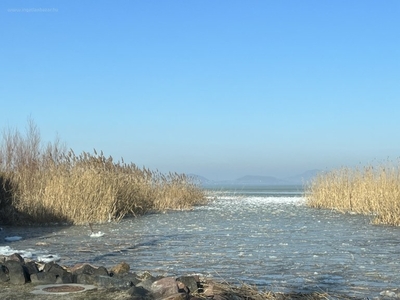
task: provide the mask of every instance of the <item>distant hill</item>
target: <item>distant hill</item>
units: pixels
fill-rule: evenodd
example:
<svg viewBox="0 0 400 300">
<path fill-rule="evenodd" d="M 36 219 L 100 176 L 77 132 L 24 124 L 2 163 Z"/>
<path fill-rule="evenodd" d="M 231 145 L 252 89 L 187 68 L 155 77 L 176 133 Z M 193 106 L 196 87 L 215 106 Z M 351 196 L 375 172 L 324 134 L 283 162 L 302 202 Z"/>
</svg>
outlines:
<svg viewBox="0 0 400 300">
<path fill-rule="evenodd" d="M 281 185 L 288 184 L 288 182 L 284 180 L 271 176 L 264 176 L 246 175 L 248 176 L 241 177 L 235 180 L 236 184 L 249 185 Z"/>
<path fill-rule="evenodd" d="M 316 176 L 322 171 L 314 168 L 314 170 L 309 170 L 297 175 L 285 178 L 279 178 L 271 176 L 267 176 L 247 175 L 234 180 L 214 181 L 202 176 L 194 174 L 187 175 L 192 178 L 199 184 L 204 186 L 235 185 L 240 185 L 244 186 L 249 185 L 255 186 L 256 185 L 264 186 L 283 185 L 301 185 L 306 184 L 312 180 Z"/>
</svg>

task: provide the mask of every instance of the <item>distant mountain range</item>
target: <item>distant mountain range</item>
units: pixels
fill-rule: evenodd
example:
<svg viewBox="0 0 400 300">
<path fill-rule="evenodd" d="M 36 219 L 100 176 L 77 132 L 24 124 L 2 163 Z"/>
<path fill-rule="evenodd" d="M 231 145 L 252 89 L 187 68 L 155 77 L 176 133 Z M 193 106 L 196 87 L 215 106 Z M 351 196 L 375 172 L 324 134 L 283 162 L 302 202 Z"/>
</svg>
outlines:
<svg viewBox="0 0 400 300">
<path fill-rule="evenodd" d="M 284 178 L 279 178 L 271 176 L 264 176 L 248 175 L 232 180 L 214 181 L 202 176 L 194 174 L 189 174 L 189 176 L 193 178 L 200 184 L 204 186 L 225 185 L 239 185 L 246 186 L 251 185 L 253 186 L 258 185 L 262 186 L 279 185 L 302 185 L 311 181 L 321 170 L 314 169 L 316 170 L 309 170 L 298 175 Z"/>
</svg>

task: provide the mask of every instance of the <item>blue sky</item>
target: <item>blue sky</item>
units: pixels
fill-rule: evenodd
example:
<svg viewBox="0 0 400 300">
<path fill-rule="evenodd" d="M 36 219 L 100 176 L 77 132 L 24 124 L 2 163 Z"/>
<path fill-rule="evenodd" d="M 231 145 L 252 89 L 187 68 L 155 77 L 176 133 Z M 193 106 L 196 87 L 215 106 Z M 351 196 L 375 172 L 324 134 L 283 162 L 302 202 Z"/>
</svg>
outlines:
<svg viewBox="0 0 400 300">
<path fill-rule="evenodd" d="M 345 166 L 357 166 L 390 159 L 397 162 L 400 152 L 400 1 L 233 1 L 218 0 L 150 1 L 4 1 L 0 1 L 0 126 L 24 129 L 29 115 L 33 118 L 40 129 L 44 141 L 52 141 L 57 134 L 74 152 L 101 150 L 108 155 L 164 172 L 173 171 L 203 175 L 211 179 L 231 179 L 246 175 L 271 175 L 282 177 L 294 175 L 310 169 L 330 169 Z"/>
</svg>

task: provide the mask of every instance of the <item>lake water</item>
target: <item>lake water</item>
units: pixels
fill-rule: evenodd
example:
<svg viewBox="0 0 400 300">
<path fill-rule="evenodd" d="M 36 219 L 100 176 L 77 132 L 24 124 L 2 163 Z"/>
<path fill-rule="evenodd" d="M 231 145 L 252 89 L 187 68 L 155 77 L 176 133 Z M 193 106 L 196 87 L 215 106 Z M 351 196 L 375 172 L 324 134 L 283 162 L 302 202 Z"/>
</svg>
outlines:
<svg viewBox="0 0 400 300">
<path fill-rule="evenodd" d="M 141 272 L 147 270 L 154 274 L 169 275 L 180 275 L 198 273 L 220 280 L 256 285 L 262 289 L 285 292 L 291 291 L 344 293 L 356 297 L 379 297 L 383 293 L 393 296 L 400 284 L 400 227 L 372 226 L 369 217 L 312 209 L 305 206 L 301 188 L 297 187 L 221 187 L 209 190 L 210 204 L 189 211 L 169 212 L 128 219 L 121 222 L 94 226 L 93 230 L 105 234 L 100 237 L 90 237 L 91 232 L 89 226 L 55 227 L 4 227 L 0 234 L 0 252 L 8 253 L 17 250 L 27 257 L 58 258 L 60 264 L 72 265 L 78 262 L 88 262 L 109 267 L 123 261 L 129 263 L 133 271 Z M 19 241 L 5 242 L 4 237 L 21 236 Z"/>
</svg>

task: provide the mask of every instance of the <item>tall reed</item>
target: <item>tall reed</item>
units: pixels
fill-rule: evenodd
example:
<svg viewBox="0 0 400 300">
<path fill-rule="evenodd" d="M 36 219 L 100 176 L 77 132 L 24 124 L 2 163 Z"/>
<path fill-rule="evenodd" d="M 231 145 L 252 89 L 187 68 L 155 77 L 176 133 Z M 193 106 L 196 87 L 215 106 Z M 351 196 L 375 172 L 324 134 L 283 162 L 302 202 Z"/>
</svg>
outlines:
<svg viewBox="0 0 400 300">
<path fill-rule="evenodd" d="M 0 152 L 0 223 L 20 224 L 35 223 L 47 223 L 60 222 L 74 224 L 97 223 L 121 219 L 127 215 L 139 215 L 151 211 L 156 211 L 170 209 L 186 209 L 205 202 L 205 193 L 184 174 L 171 173 L 167 175 L 144 168 L 139 168 L 134 163 L 115 162 L 111 156 L 107 157 L 101 152 L 75 154 L 72 150 L 66 151 L 66 147 L 61 144 L 58 140 L 43 147 L 41 143 L 40 134 L 35 124 L 30 120 L 25 137 L 17 130 L 9 130 L 4 132 Z"/>
<path fill-rule="evenodd" d="M 342 168 L 338 170 L 320 174 L 309 186 L 307 190 L 307 203 L 310 207 L 334 209 L 343 212 L 350 212 L 374 216 L 373 223 L 400 226 L 400 164 L 394 165 L 387 163 L 377 167 L 369 166 L 360 169 Z"/>
</svg>

